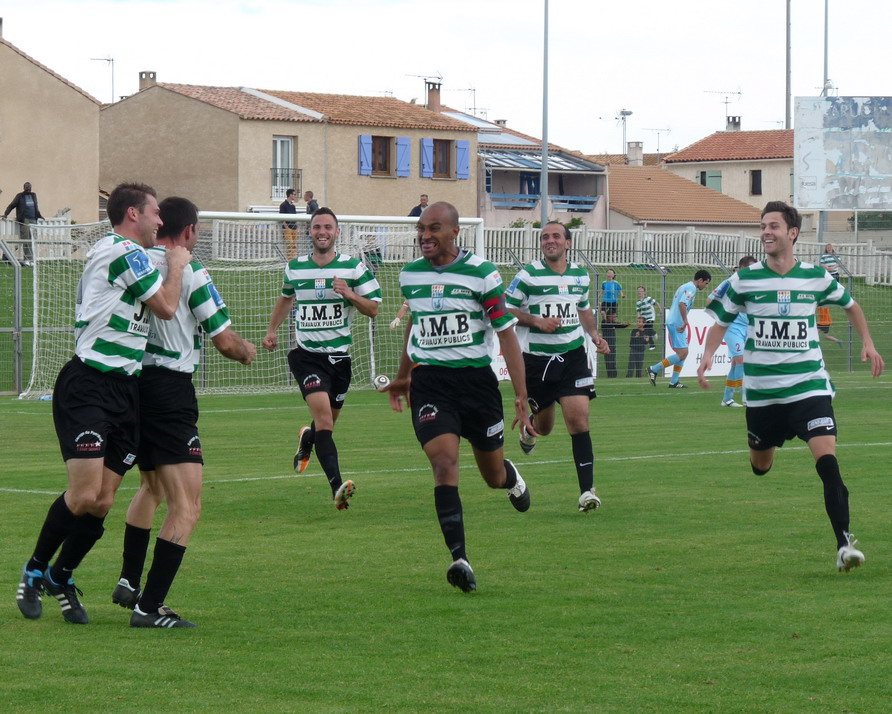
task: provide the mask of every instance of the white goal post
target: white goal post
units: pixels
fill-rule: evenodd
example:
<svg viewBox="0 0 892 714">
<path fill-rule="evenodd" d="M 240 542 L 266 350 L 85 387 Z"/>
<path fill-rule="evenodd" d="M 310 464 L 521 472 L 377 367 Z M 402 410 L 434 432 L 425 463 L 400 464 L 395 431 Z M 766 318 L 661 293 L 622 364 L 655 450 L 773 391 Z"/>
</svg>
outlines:
<svg viewBox="0 0 892 714">
<path fill-rule="evenodd" d="M 280 296 L 286 255 L 307 253 L 310 245 L 307 230 L 309 215 L 200 212 L 200 236 L 194 255 L 206 266 L 229 309 L 235 331 L 259 347 L 256 361 L 247 367 L 223 358 L 207 340 L 199 369 L 193 379 L 199 393 L 259 393 L 295 390 L 285 356 L 294 343 L 293 327 L 283 324 L 279 330 L 279 348 L 271 353 L 260 347 L 275 300 Z M 373 320 L 355 312 L 353 324 L 353 389 L 373 389 L 373 379 L 380 374 L 393 378 L 397 371 L 402 348 L 403 330 L 389 327 L 403 301 L 398 288 L 398 274 L 405 263 L 418 257 L 414 217 L 338 216 L 341 233 L 336 247 L 340 252 L 360 258 L 374 271 L 383 291 L 378 317 Z M 109 231 L 108 222 L 68 227 L 49 241 L 35 235 L 36 261 L 33 286 L 33 351 L 30 381 L 20 398 L 35 398 L 51 394 L 57 373 L 73 353 L 74 297 L 90 246 Z M 484 255 L 483 226 L 481 218 L 461 219 L 460 244 Z M 298 224 L 293 233 L 286 232 L 285 223 Z"/>
</svg>

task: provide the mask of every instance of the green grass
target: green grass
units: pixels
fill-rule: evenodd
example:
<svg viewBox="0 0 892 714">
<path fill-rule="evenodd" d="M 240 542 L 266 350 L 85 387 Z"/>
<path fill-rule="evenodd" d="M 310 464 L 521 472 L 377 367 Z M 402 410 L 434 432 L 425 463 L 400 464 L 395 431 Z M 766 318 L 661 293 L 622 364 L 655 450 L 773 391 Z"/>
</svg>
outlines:
<svg viewBox="0 0 892 714">
<path fill-rule="evenodd" d="M 0 699 L 9 710 L 168 712 L 221 709 L 250 712 L 460 711 L 882 712 L 892 697 L 892 610 L 888 595 L 892 564 L 892 536 L 888 530 L 889 380 L 841 374 L 836 409 L 841 425 L 839 457 L 851 495 L 852 525 L 868 557 L 864 568 L 846 575 L 835 571 L 835 546 L 811 458 L 799 442 L 780 450 L 774 471 L 759 479 L 747 468 L 743 410 L 721 409 L 718 382 L 711 391 L 652 389 L 645 380 L 600 380 L 591 415 L 601 510 L 582 515 L 563 423 L 528 456 L 521 455 L 513 432 L 505 448 L 532 488 L 532 509 L 523 515 L 512 510 L 504 494 L 486 489 L 463 445 L 462 493 L 469 550 L 480 590 L 467 596 L 445 583 L 449 558 L 434 516 L 431 473 L 405 415 L 393 413 L 380 393 L 351 393 L 335 434 L 343 470 L 359 485 L 349 512 L 336 512 L 315 459 L 302 478 L 289 469 L 297 428 L 306 421 L 306 408 L 296 395 L 203 398 L 201 424 L 206 457 L 204 511 L 168 603 L 200 626 L 196 630 L 153 631 L 129 629 L 127 612 L 112 604 L 109 596 L 118 577 L 124 514 L 138 477 L 132 472 L 125 480 L 101 540 L 76 574 L 92 622 L 86 628 L 66 624 L 50 600 L 40 621 L 22 619 L 13 600 L 16 583 L 50 501 L 65 485 L 48 403 L 0 400 L 0 424 L 7 446 L 0 454 L 0 500 L 2 504 L 0 630 Z"/>
</svg>

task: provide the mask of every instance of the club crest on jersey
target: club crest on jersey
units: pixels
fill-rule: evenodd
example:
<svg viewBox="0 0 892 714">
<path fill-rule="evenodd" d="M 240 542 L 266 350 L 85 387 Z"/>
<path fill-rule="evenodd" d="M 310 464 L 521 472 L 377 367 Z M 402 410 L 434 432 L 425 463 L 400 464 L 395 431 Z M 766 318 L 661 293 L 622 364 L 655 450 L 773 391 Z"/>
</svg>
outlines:
<svg viewBox="0 0 892 714">
<path fill-rule="evenodd" d="M 431 293 L 433 309 L 438 311 L 443 308 L 445 291 L 445 285 L 431 285 Z"/>
<path fill-rule="evenodd" d="M 582 281 L 582 280 L 581 276 L 577 276 L 579 275 L 575 276 L 575 283 L 577 286 L 581 285 Z"/>
<path fill-rule="evenodd" d="M 791 311 L 791 291 L 777 291 L 777 302 L 780 316 L 789 316 Z"/>
<path fill-rule="evenodd" d="M 318 299 L 325 297 L 326 291 L 326 278 L 317 278 L 315 281 L 315 294 Z"/>
</svg>

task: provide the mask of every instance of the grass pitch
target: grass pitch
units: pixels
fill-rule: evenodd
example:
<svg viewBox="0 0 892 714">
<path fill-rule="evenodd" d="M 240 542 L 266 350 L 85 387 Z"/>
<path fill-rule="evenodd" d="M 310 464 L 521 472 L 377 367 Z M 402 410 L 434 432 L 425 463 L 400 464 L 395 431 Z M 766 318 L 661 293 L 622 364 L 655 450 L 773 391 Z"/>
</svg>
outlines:
<svg viewBox="0 0 892 714">
<path fill-rule="evenodd" d="M 124 514 L 138 476 L 127 475 L 101 540 L 76 574 L 92 623 L 82 627 L 63 622 L 56 602 L 45 598 L 42 620 L 24 620 L 13 601 L 16 585 L 51 500 L 65 487 L 48 403 L 0 400 L 0 424 L 6 446 L 0 454 L 0 595 L 0 698 L 10 710 L 173 712 L 219 709 L 249 712 L 653 711 L 658 712 L 885 712 L 892 697 L 892 611 L 888 596 L 892 564 L 892 536 L 888 530 L 889 377 L 837 376 L 840 463 L 851 494 L 852 528 L 867 555 L 864 568 L 846 575 L 835 570 L 835 545 L 811 457 L 800 442 L 787 444 L 767 477 L 753 477 L 747 463 L 743 410 L 721 409 L 719 380 L 710 391 L 652 388 L 645 380 L 599 380 L 591 418 L 601 510 L 580 515 L 568 437 L 561 421 L 528 457 L 521 454 L 513 431 L 505 445 L 532 490 L 532 508 L 516 513 L 503 492 L 486 489 L 464 444 L 461 488 L 469 550 L 480 590 L 468 596 L 447 585 L 444 575 L 450 561 L 435 519 L 429 466 L 411 431 L 408 415 L 392 413 L 381 393 L 352 392 L 335 433 L 343 472 L 359 486 L 348 512 L 337 512 L 315 458 L 301 477 L 290 471 L 296 436 L 308 413 L 297 395 L 203 397 L 201 426 L 206 457 L 204 512 L 167 603 L 200 626 L 194 630 L 139 630 L 128 628 L 128 613 L 110 602 L 119 571 Z"/>
</svg>

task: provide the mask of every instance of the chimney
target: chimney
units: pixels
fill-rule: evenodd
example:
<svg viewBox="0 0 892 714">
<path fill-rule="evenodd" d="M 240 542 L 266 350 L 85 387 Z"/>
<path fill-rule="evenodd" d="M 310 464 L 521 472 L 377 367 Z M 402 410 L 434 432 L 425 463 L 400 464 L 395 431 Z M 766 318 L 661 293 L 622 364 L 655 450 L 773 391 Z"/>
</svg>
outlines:
<svg viewBox="0 0 892 714">
<path fill-rule="evenodd" d="M 630 141 L 627 145 L 627 164 L 630 166 L 643 166 L 643 142 L 637 141 Z"/>
<path fill-rule="evenodd" d="M 152 71 L 141 71 L 139 74 L 139 91 L 155 85 L 157 84 L 156 72 Z"/>
<path fill-rule="evenodd" d="M 442 111 L 442 107 L 440 97 L 440 93 L 441 83 L 430 80 L 425 80 L 427 99 L 427 108 L 431 111 L 438 113 Z"/>
<path fill-rule="evenodd" d="M 741 116 L 726 116 L 726 131 L 730 132 L 741 131 Z"/>
<path fill-rule="evenodd" d="M 498 126 L 505 127 L 507 126 L 507 120 L 505 119 L 496 119 L 494 123 L 498 125 Z"/>
</svg>

